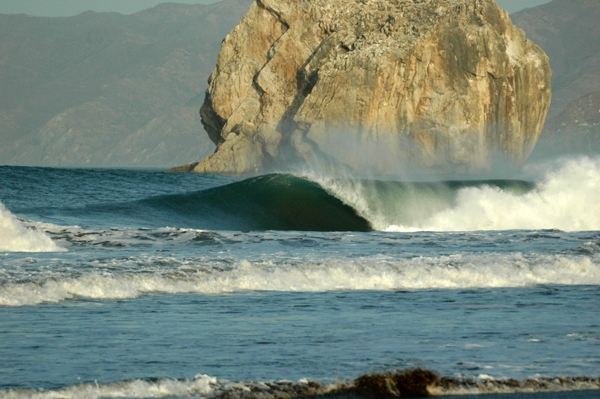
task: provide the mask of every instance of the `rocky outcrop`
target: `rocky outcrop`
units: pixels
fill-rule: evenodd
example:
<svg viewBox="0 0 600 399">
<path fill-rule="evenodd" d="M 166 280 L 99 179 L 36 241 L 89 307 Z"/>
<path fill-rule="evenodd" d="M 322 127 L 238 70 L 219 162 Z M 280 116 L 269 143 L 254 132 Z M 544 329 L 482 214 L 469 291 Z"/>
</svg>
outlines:
<svg viewBox="0 0 600 399">
<path fill-rule="evenodd" d="M 383 173 L 411 165 L 445 171 L 466 171 L 489 167 L 493 156 L 500 154 L 519 164 L 524 162 L 532 150 L 541 131 L 550 103 L 550 70 L 547 56 L 538 46 L 526 39 L 523 31 L 513 25 L 507 13 L 489 0 L 257 0 L 240 23 L 224 40 L 201 111 L 202 121 L 217 150 L 199 163 L 180 167 L 180 171 L 242 175 L 256 174 L 319 156 L 335 159 L 355 169 Z"/>
</svg>

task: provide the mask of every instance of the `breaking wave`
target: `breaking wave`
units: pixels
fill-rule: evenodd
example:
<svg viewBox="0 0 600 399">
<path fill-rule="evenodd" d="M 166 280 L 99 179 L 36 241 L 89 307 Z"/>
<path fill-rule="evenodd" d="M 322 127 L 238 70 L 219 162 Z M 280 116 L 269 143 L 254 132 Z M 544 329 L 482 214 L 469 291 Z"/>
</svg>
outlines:
<svg viewBox="0 0 600 399">
<path fill-rule="evenodd" d="M 218 383 L 216 378 L 204 375 L 198 375 L 192 380 L 155 379 L 149 380 L 140 379 L 103 384 L 93 383 L 86 383 L 54 389 L 20 389 L 16 388 L 5 390 L 0 390 L 0 399 L 50 399 L 59 398 L 82 399 L 119 398 L 138 398 L 187 397 L 191 395 L 205 397 L 213 391 L 211 384 Z"/>
<path fill-rule="evenodd" d="M 103 300 L 135 298 L 146 294 L 197 294 L 220 295 L 233 293 L 261 291 L 304 292 L 349 291 L 359 290 L 450 289 L 510 287 L 523 287 L 541 285 L 600 285 L 600 260 L 599 256 L 585 257 L 575 257 L 560 255 L 548 256 L 538 255 L 531 260 L 519 254 L 501 255 L 486 255 L 470 254 L 435 257 L 421 257 L 399 261 L 372 261 L 348 260 L 332 261 L 327 263 L 281 264 L 242 261 L 232 266 L 221 265 L 212 267 L 204 265 L 196 266 L 188 260 L 179 262 L 174 259 L 147 259 L 147 265 L 157 265 L 153 271 L 150 266 L 141 268 L 143 272 L 129 271 L 122 274 L 108 268 L 77 276 L 50 275 L 34 281 L 13 282 L 0 286 L 0 306 L 23 306 L 81 298 L 99 299 Z M 171 263 L 175 267 L 168 269 L 162 267 L 163 263 Z"/>
<path fill-rule="evenodd" d="M 352 207 L 329 193 L 318 184 L 297 176 L 281 174 L 269 174 L 240 181 L 217 187 L 191 193 L 160 196 L 130 203 L 92 209 L 96 211 L 121 214 L 147 220 L 149 214 L 153 215 L 153 220 L 156 225 L 169 226 L 175 225 L 195 228 L 219 230 L 286 230 L 309 231 L 372 231 L 370 223 L 358 214 Z"/>
<path fill-rule="evenodd" d="M 600 159 L 585 158 L 564 163 L 558 168 L 550 169 L 533 181 L 513 180 L 466 180 L 431 182 L 408 182 L 325 177 L 316 173 L 284 174 L 268 174 L 194 192 L 153 197 L 131 202 L 90 205 L 83 209 L 71 209 L 79 219 L 95 218 L 101 225 L 151 227 L 173 226 L 206 230 L 255 231 L 275 230 L 290 231 L 393 231 L 397 232 L 422 231 L 532 230 L 555 229 L 566 231 L 600 230 Z"/>
<path fill-rule="evenodd" d="M 0 203 L 0 251 L 11 252 L 55 252 L 64 250 L 53 242 L 45 233 L 32 228 L 25 227 L 21 222 Z"/>
<path fill-rule="evenodd" d="M 454 181 L 434 183 L 403 183 L 328 179 L 316 176 L 311 177 L 345 203 L 356 209 L 357 213 L 369 221 L 375 230 L 404 232 L 411 231 L 451 231 L 559 229 L 565 231 L 600 230 L 600 159 L 583 158 L 566 162 L 556 169 L 548 171 L 535 183 L 506 180 L 474 181 Z"/>
</svg>

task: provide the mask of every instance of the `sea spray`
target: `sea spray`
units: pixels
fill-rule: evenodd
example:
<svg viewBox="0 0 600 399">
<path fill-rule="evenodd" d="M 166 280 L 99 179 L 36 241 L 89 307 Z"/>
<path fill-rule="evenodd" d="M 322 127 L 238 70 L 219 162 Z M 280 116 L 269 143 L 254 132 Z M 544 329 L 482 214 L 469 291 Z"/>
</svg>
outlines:
<svg viewBox="0 0 600 399">
<path fill-rule="evenodd" d="M 9 211 L 0 202 L 0 251 L 13 252 L 50 252 L 61 251 L 65 249 L 58 246 L 46 235 L 43 232 L 27 228 Z"/>
<path fill-rule="evenodd" d="M 514 229 L 557 229 L 568 231 L 600 230 L 600 159 L 581 158 L 583 159 L 568 161 L 557 170 L 549 172 L 537 185 L 535 190 L 519 195 L 486 185 L 481 187 L 473 187 L 460 190 L 455 205 L 426 219 L 410 227 L 422 230 L 437 231 L 509 230 Z M 405 230 L 406 226 L 389 226 L 389 230 Z"/>
<path fill-rule="evenodd" d="M 303 171 L 301 175 L 320 184 L 324 189 L 356 210 L 358 214 L 368 220 L 375 230 L 403 232 L 418 231 L 450 231 L 558 229 L 568 231 L 600 230 L 600 159 L 581 158 L 576 160 L 560 161 L 537 177 L 535 184 L 517 180 L 474 180 L 431 182 L 399 182 L 355 179 L 348 175 L 343 178 L 333 177 L 314 171 Z"/>
<path fill-rule="evenodd" d="M 405 182 L 376 180 L 342 179 L 327 177 L 309 172 L 306 177 L 319 183 L 326 191 L 354 209 L 362 217 L 369 221 L 375 230 L 384 231 L 420 231 L 419 224 L 432 216 L 455 206 L 460 190 L 471 187 L 493 187 L 503 191 L 519 195 L 533 189 L 535 185 L 523 181 L 501 180 L 477 180 L 455 181 L 425 182 Z"/>
</svg>

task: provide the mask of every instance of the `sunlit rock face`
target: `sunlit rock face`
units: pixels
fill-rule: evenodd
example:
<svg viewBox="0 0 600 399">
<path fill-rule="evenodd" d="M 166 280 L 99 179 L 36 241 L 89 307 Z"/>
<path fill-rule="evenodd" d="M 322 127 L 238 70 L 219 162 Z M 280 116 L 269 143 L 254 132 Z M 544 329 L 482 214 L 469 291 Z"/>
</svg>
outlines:
<svg viewBox="0 0 600 399">
<path fill-rule="evenodd" d="M 513 25 L 507 13 L 489 0 L 257 0 L 241 22 L 225 39 L 200 113 L 206 130 L 217 147 L 216 152 L 200 162 L 180 169 L 202 173 L 253 175 L 317 157 L 334 159 L 357 170 L 389 174 L 391 169 L 409 165 L 433 170 L 465 172 L 489 168 L 495 155 L 505 157 L 515 164 L 522 164 L 531 152 L 542 129 L 551 99 L 549 59 L 538 46 L 526 39 L 523 31 Z"/>
</svg>

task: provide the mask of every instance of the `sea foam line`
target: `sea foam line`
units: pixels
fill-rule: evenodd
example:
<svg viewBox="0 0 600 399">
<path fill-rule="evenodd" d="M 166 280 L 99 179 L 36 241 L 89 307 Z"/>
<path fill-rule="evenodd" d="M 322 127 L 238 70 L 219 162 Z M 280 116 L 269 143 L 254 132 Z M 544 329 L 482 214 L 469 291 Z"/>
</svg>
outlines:
<svg viewBox="0 0 600 399">
<path fill-rule="evenodd" d="M 339 381 L 330 385 L 304 379 L 299 381 L 279 381 L 267 382 L 247 381 L 233 382 L 199 374 L 192 380 L 155 379 L 149 380 L 138 379 L 105 384 L 85 383 L 54 389 L 19 389 L 15 388 L 0 390 L 0 399 L 47 399 L 60 398 L 81 399 L 191 397 L 221 399 L 291 399 L 301 397 L 315 397 L 325 395 L 330 398 L 415 397 L 421 397 L 428 394 L 432 396 L 512 393 L 563 392 L 579 390 L 600 390 L 600 379 L 584 377 L 531 378 L 526 380 L 496 380 L 488 376 L 481 376 L 475 379 L 457 379 L 445 377 L 441 378 L 431 371 L 419 369 L 414 369 L 387 373 L 367 374 L 346 382 Z"/>
<path fill-rule="evenodd" d="M 483 255 L 474 254 L 436 257 L 421 257 L 399 261 L 365 260 L 339 260 L 326 263 L 309 263 L 296 265 L 241 261 L 232 268 L 224 269 L 220 267 L 213 269 L 205 265 L 197 268 L 188 265 L 175 270 L 146 270 L 142 273 L 129 272 L 121 274 L 106 269 L 76 277 L 46 276 L 41 281 L 9 282 L 0 287 L 0 306 L 21 306 L 34 305 L 46 302 L 58 302 L 79 297 L 104 300 L 133 298 L 154 293 L 220 295 L 241 292 L 266 291 L 297 292 L 324 292 L 333 291 L 421 289 L 450 289 L 512 287 L 523 287 L 541 285 L 600 285 L 600 255 L 595 254 L 590 257 L 564 256 L 559 255 L 549 256 L 538 255 L 530 259 L 519 254 L 503 255 Z"/>
<path fill-rule="evenodd" d="M 201 395 L 205 397 L 213 391 L 211 384 L 218 383 L 216 378 L 204 375 L 198 375 L 192 380 L 175 380 L 171 379 L 143 380 L 138 379 L 134 380 L 110 383 L 109 384 L 87 383 L 69 386 L 57 389 L 16 389 L 0 390 L 0 399 L 51 399 L 58 398 L 81 399 L 120 398 L 157 398 L 179 396 Z"/>
</svg>

